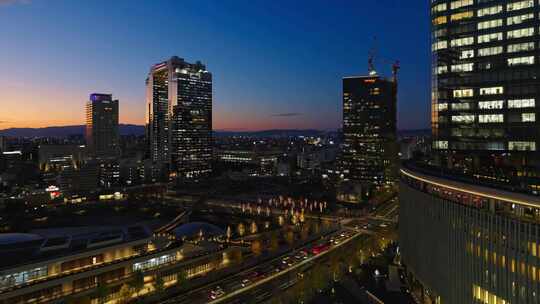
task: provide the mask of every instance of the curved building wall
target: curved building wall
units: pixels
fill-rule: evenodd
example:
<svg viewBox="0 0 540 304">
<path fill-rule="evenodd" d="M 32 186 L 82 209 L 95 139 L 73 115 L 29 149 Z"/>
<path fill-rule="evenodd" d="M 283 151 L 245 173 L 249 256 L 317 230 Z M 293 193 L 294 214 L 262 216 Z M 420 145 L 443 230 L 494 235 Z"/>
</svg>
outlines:
<svg viewBox="0 0 540 304">
<path fill-rule="evenodd" d="M 540 269 L 538 244 L 540 243 L 539 218 L 539 209 L 534 207 L 537 199 L 533 197 L 527 201 L 521 197 L 504 200 L 505 196 L 484 191 L 479 187 L 458 185 L 450 181 L 446 182 L 407 170 L 402 170 L 400 186 L 400 220 L 399 235 L 403 263 L 407 266 L 407 270 L 441 303 L 461 304 L 466 303 L 540 303 Z"/>
</svg>

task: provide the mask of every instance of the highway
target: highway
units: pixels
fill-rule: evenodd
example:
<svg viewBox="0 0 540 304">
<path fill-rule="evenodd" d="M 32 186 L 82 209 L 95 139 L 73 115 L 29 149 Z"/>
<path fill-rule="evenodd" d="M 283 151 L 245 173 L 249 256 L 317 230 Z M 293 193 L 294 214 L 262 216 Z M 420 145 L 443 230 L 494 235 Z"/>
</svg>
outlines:
<svg viewBox="0 0 540 304">
<path fill-rule="evenodd" d="M 219 281 L 194 290 L 190 292 L 159 302 L 164 304 L 181 303 L 230 303 L 261 302 L 270 297 L 274 289 L 279 289 L 283 290 L 295 284 L 298 279 L 297 273 L 307 269 L 314 264 L 322 261 L 330 253 L 363 234 L 359 232 L 343 229 L 337 232 L 299 249 L 266 262 Z"/>
</svg>

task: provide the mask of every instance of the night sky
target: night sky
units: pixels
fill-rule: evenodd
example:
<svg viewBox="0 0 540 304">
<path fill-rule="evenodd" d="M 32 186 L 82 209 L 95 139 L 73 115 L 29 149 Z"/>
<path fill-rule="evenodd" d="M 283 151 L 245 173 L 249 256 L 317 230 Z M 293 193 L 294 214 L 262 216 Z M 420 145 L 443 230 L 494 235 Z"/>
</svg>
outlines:
<svg viewBox="0 0 540 304">
<path fill-rule="evenodd" d="M 341 125 L 341 77 L 366 74 L 368 50 L 376 45 L 378 70 L 389 76 L 392 60 L 399 59 L 401 63 L 398 123 L 401 129 L 429 128 L 429 1 L 380 0 L 376 1 L 359 0 L 291 1 L 249 0 L 190 1 L 50 0 L 0 0 L 0 128 L 84 124 L 84 105 L 91 92 L 111 93 L 120 100 L 120 120 L 124 123 L 144 124 L 145 79 L 151 65 L 176 55 L 192 62 L 199 60 L 206 64 L 214 79 L 214 130 L 256 130 L 274 128 L 302 128 L 335 129 Z"/>
</svg>

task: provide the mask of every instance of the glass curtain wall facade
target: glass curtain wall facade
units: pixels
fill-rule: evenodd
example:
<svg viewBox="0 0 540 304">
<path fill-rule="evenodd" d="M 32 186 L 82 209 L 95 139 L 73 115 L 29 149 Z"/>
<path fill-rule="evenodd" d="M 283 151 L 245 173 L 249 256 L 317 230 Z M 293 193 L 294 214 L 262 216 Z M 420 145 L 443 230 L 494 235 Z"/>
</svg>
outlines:
<svg viewBox="0 0 540 304">
<path fill-rule="evenodd" d="M 147 129 L 151 159 L 155 162 L 163 164 L 170 170 L 171 176 L 180 179 L 194 179 L 208 175 L 211 171 L 212 149 L 212 74 L 207 71 L 205 66 L 199 62 L 191 64 L 178 57 L 173 57 L 167 61 L 153 66 L 147 81 Z"/>
<path fill-rule="evenodd" d="M 347 77 L 343 79 L 343 134 L 344 138 L 342 158 L 343 171 L 345 178 L 355 183 L 362 185 L 363 193 L 370 192 L 373 188 L 391 184 L 396 181 L 397 173 L 396 114 L 396 106 L 397 100 L 396 95 L 397 87 L 395 82 L 378 76 L 359 76 L 357 77 Z"/>
<path fill-rule="evenodd" d="M 424 296 L 439 304 L 461 304 L 466 303 L 485 304 L 540 303 L 540 200 L 536 196 L 507 192 L 471 184 L 467 184 L 409 169 L 401 169 L 399 224 L 400 253 L 402 261 L 406 267 L 410 282 L 419 282 L 424 288 Z"/>
<path fill-rule="evenodd" d="M 505 0 L 431 0 L 432 42 L 432 114 L 433 146 L 437 156 L 436 163 L 441 167 L 485 181 L 517 187 L 529 192 L 540 191 L 540 135 L 538 103 L 540 91 L 539 38 L 540 24 L 539 20 L 540 4 L 538 0 L 511 1 Z"/>
<path fill-rule="evenodd" d="M 119 155 L 119 105 L 118 100 L 113 100 L 112 95 L 108 94 L 97 94 L 95 93 L 90 95 L 90 99 L 87 103 L 86 108 L 86 142 L 91 155 L 100 158 L 113 158 Z"/>
</svg>

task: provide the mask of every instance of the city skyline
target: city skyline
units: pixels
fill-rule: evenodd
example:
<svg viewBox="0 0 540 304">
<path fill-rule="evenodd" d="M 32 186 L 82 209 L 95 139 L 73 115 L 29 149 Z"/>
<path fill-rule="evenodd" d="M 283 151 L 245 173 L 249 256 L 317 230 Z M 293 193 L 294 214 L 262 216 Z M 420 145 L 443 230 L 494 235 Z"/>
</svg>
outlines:
<svg viewBox="0 0 540 304">
<path fill-rule="evenodd" d="M 168 0 L 136 1 L 0 0 L 0 39 L 6 42 L 0 54 L 0 203 L 0 304 L 26 303 L 114 304 L 145 303 L 162 304 L 305 303 L 494 304 L 537 303 L 540 290 L 540 148 L 540 0 L 452 0 L 367 2 L 355 0 L 329 1 Z M 16 125 L 60 127 L 1 129 Z"/>
<path fill-rule="evenodd" d="M 83 106 L 88 94 L 95 91 L 113 94 L 123 101 L 120 111 L 120 123 L 144 125 L 144 80 L 148 66 L 176 54 L 193 62 L 199 60 L 204 61 L 215 74 L 214 130 L 311 129 L 335 130 L 341 126 L 340 80 L 345 75 L 363 75 L 367 69 L 367 52 L 375 45 L 378 51 L 377 68 L 386 75 L 390 75 L 390 64 L 384 61 L 398 59 L 403 63 L 398 123 L 400 129 L 428 128 L 429 124 L 429 52 L 420 57 L 413 44 L 427 45 L 428 25 L 406 40 L 416 41 L 409 46 L 397 31 L 390 31 L 374 40 L 381 24 L 377 18 L 370 16 L 369 11 L 387 9 L 385 28 L 401 26 L 404 16 L 428 16 L 427 5 L 404 5 L 391 0 L 385 3 L 359 5 L 351 2 L 349 9 L 357 13 L 353 18 L 346 6 L 336 8 L 322 2 L 310 3 L 310 9 L 299 11 L 301 4 L 287 4 L 290 12 L 281 16 L 277 16 L 278 5 L 257 3 L 249 5 L 239 2 L 225 4 L 189 2 L 185 4 L 187 13 L 171 2 L 160 2 L 154 6 L 143 2 L 139 8 L 130 8 L 124 16 L 127 6 L 121 2 L 108 6 L 105 18 L 97 13 L 105 3 L 75 5 L 67 2 L 16 1 L 0 6 L 1 25 L 6 29 L 17 20 L 27 20 L 15 29 L 4 32 L 1 39 L 12 42 L 12 46 L 0 51 L 2 65 L 15 72 L 0 78 L 0 98 L 5 106 L 0 113 L 0 129 L 15 127 L 38 127 L 82 124 L 84 120 Z M 160 42 L 157 28 L 146 18 L 156 6 L 178 11 L 178 18 L 166 18 L 163 35 L 192 38 L 193 43 Z M 103 26 L 97 23 L 120 16 L 122 21 Z M 84 26 L 89 17 L 100 21 L 88 28 Z M 329 21 L 326 26 L 312 21 L 324 16 Z M 34 34 L 37 27 L 44 30 L 42 35 Z M 25 103 L 24 116 L 21 108 L 15 105 Z M 339 28 L 344 35 L 332 35 Z M 178 29 L 183 20 L 189 25 Z M 70 13 L 56 15 L 55 10 Z M 230 30 L 219 31 L 222 25 Z M 245 18 L 244 22 L 237 21 L 238 17 Z M 394 4 L 390 10 L 386 4 Z M 400 53 L 393 51 L 399 46 Z"/>
</svg>

